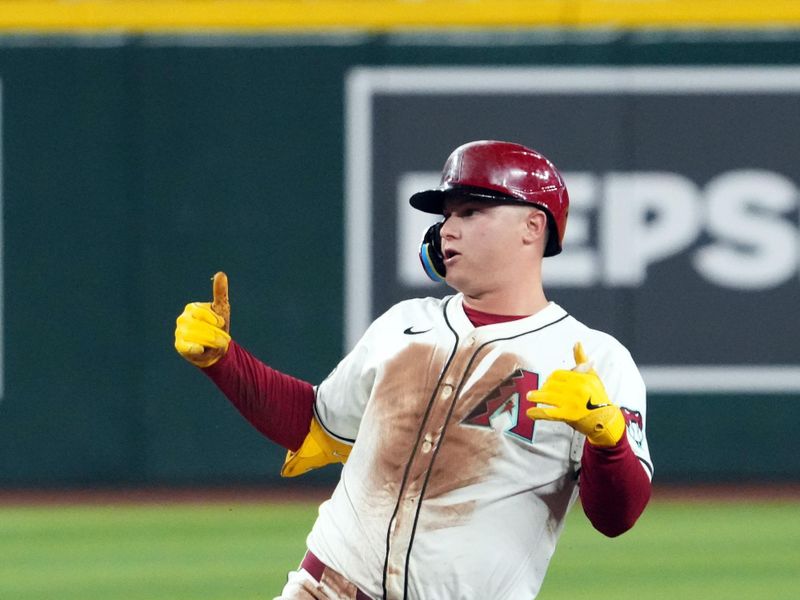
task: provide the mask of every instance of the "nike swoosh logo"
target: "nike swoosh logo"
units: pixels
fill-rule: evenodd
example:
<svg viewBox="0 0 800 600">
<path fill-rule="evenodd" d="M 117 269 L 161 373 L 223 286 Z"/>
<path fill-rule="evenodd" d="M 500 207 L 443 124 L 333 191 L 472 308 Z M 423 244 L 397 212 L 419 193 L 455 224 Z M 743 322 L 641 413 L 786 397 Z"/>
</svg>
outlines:
<svg viewBox="0 0 800 600">
<path fill-rule="evenodd" d="M 403 333 L 407 335 L 416 335 L 420 334 L 425 333 L 431 330 L 433 328 L 429 328 L 424 330 L 414 331 L 413 326 L 406 329 L 405 329 Z"/>
<path fill-rule="evenodd" d="M 591 401 L 591 397 L 587 400 L 586 404 L 586 408 L 589 410 L 593 410 L 601 408 L 609 405 L 608 403 L 600 404 L 593 404 Z"/>
</svg>

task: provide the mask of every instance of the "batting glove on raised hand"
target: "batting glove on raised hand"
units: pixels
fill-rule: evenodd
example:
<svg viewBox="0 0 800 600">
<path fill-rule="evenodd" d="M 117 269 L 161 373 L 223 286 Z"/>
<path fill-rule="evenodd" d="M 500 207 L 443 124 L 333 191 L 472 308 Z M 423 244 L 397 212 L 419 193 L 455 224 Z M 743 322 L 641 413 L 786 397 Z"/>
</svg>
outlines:
<svg viewBox="0 0 800 600">
<path fill-rule="evenodd" d="M 576 366 L 573 370 L 558 370 L 553 372 L 540 389 L 528 393 L 527 399 L 538 405 L 525 412 L 530 418 L 565 422 L 581 433 L 585 434 L 589 442 L 596 446 L 606 447 L 615 446 L 625 432 L 625 421 L 621 410 L 610 402 L 602 382 L 589 361 L 579 341 L 573 348 Z"/>
<path fill-rule="evenodd" d="M 209 303 L 194 302 L 187 304 L 182 314 L 177 318 L 174 345 L 178 353 L 189 362 L 204 369 L 214 364 L 227 352 L 231 340 L 230 331 L 230 307 L 228 295 L 228 283 L 226 274 L 218 271 L 213 278 L 213 302 Z"/>
</svg>

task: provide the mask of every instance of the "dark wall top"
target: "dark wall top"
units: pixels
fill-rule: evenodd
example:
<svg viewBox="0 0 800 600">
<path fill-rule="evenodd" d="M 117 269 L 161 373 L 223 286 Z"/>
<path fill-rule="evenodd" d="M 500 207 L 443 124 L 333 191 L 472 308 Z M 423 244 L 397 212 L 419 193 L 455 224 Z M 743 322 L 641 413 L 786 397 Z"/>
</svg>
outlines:
<svg viewBox="0 0 800 600">
<path fill-rule="evenodd" d="M 378 35 L 228 37 L 0 37 L 0 82 L 2 86 L 2 399 L 0 403 L 0 486 L 264 483 L 275 482 L 284 453 L 251 429 L 204 376 L 179 358 L 172 348 L 174 321 L 186 302 L 210 298 L 210 278 L 217 269 L 229 273 L 233 332 L 237 341 L 275 367 L 316 384 L 335 365 L 345 348 L 346 186 L 348 135 L 346 81 L 354 67 L 459 66 L 524 67 L 799 66 L 800 38 L 762 35 L 711 36 L 560 33 L 534 31 L 506 40 L 485 33 L 477 37 Z M 776 394 L 662 391 L 651 394 L 648 429 L 657 475 L 663 480 L 800 479 L 800 459 L 774 450 L 794 443 L 787 426 L 800 418 L 795 389 Z M 668 167 L 704 161 L 695 174 L 701 187 L 708 177 L 742 165 L 714 164 L 715 146 L 679 143 L 698 124 L 664 125 L 687 97 L 633 103 L 620 96 L 603 110 L 619 123 L 593 123 L 576 103 L 573 123 L 553 96 L 537 109 L 558 118 L 540 131 L 568 131 L 562 146 L 570 172 L 583 170 L 582 155 L 596 155 L 602 132 L 609 131 L 607 165 L 592 163 L 593 168 L 626 171 L 657 168 L 636 158 L 670 147 L 690 153 Z M 426 102 L 377 97 L 374 126 L 387 135 L 374 150 L 391 173 L 439 170 L 452 141 L 471 134 L 532 136 L 530 105 L 516 95 L 492 113 L 480 99 Z M 647 329 L 630 323 L 672 316 L 674 307 L 655 304 L 654 288 L 606 289 L 599 300 L 615 311 L 603 324 L 650 363 L 672 328 L 655 319 Z M 800 186 L 797 157 L 798 94 L 753 100 L 765 119 L 775 160 L 760 167 L 774 169 L 784 157 L 786 179 Z M 766 363 L 796 364 L 797 321 L 789 318 L 798 281 L 796 274 L 783 288 L 737 297 L 749 320 L 753 304 L 766 297 L 764 321 L 788 341 L 759 357 Z M 710 328 L 686 353 L 701 360 L 710 351 L 743 353 L 731 346 L 756 343 L 762 324 L 746 321 L 738 335 Z M 710 104 L 703 109 L 705 117 L 719 116 L 718 143 L 728 157 L 734 144 L 724 127 L 740 107 Z M 686 255 L 661 266 L 659 289 L 695 285 L 680 278 Z M 686 308 L 710 315 L 726 295 L 703 290 Z M 425 116 L 425 139 L 403 140 L 404 118 Z M 567 302 L 584 303 L 579 289 L 555 286 L 552 293 Z M 780 219 L 797 230 L 796 194 Z M 749 124 L 747 146 L 761 139 L 758 124 Z M 370 184 L 393 194 L 393 179 Z M 327 481 L 336 475 L 333 469 L 310 479 Z M 390 295 L 376 298 L 375 311 L 397 292 Z"/>
</svg>

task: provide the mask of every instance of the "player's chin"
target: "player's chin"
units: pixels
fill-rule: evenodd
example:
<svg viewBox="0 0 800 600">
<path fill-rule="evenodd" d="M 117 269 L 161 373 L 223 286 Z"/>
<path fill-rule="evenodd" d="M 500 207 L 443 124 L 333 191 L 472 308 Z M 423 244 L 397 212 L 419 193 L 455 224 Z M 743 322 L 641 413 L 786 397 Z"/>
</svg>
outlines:
<svg viewBox="0 0 800 600">
<path fill-rule="evenodd" d="M 452 288 L 460 292 L 466 292 L 471 286 L 471 279 L 467 273 L 465 273 L 463 269 L 457 267 L 452 269 L 448 268 L 446 272 L 445 282 Z"/>
</svg>

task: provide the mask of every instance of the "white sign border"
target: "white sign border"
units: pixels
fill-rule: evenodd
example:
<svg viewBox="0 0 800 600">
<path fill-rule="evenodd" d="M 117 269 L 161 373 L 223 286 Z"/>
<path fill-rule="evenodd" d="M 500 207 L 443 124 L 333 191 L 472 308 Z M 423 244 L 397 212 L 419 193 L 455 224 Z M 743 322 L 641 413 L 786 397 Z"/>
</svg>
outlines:
<svg viewBox="0 0 800 600">
<path fill-rule="evenodd" d="M 701 94 L 711 92 L 717 94 L 765 93 L 776 94 L 800 94 L 800 66 L 690 67 L 354 67 L 346 74 L 345 99 L 345 239 L 344 323 L 345 349 L 351 349 L 371 322 L 372 303 L 372 256 L 364 247 L 372 234 L 372 149 L 373 99 L 376 94 L 431 95 L 444 94 L 495 94 L 500 89 L 505 94 L 556 94 L 560 93 L 653 94 Z M 640 367 L 649 391 L 668 393 L 800 393 L 800 366 L 787 364 L 765 366 L 737 365 L 644 365 Z"/>
</svg>

